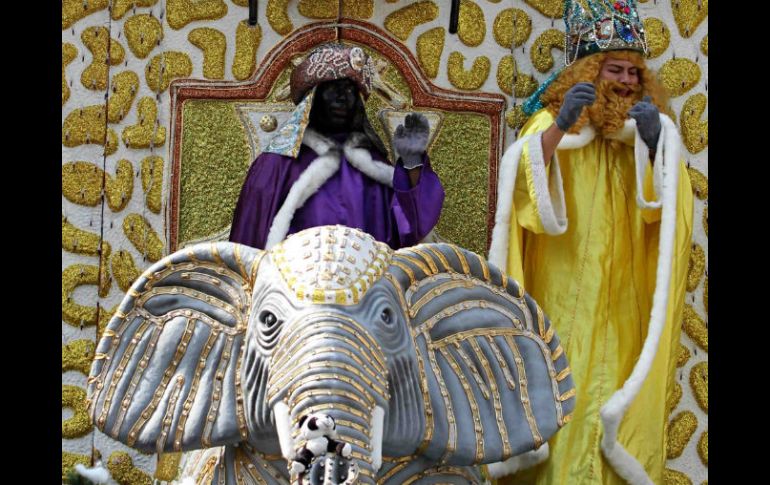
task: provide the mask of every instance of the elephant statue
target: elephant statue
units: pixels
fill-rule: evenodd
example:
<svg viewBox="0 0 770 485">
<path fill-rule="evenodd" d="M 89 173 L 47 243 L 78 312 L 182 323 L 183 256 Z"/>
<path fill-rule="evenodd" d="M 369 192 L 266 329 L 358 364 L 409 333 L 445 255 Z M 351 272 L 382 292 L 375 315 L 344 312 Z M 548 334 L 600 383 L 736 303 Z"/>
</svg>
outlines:
<svg viewBox="0 0 770 485">
<path fill-rule="evenodd" d="M 89 379 L 89 411 L 96 426 L 108 435 L 139 450 L 162 452 L 201 450 L 187 459 L 184 472 L 201 484 L 298 483 L 286 467 L 299 447 L 296 423 L 307 413 L 326 413 L 334 418 L 340 440 L 351 444 L 360 483 L 477 483 L 483 481 L 478 465 L 498 462 L 537 449 L 570 419 L 576 395 L 566 356 L 547 317 L 520 285 L 478 255 L 449 244 L 424 244 L 395 251 L 357 229 L 328 225 L 297 232 L 267 252 L 228 242 L 207 243 L 185 248 L 155 263 L 135 281 L 101 337 Z"/>
</svg>

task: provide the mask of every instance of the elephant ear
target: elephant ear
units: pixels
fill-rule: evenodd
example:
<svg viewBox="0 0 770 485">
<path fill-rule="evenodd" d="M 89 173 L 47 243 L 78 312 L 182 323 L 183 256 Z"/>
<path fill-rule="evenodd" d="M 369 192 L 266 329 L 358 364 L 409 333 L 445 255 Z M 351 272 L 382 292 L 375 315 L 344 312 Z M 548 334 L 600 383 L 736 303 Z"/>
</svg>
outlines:
<svg viewBox="0 0 770 485">
<path fill-rule="evenodd" d="M 159 261 L 143 273 L 132 286 L 104 332 L 97 349 L 88 384 L 90 414 L 97 427 L 108 435 L 132 447 L 149 451 L 177 451 L 211 447 L 245 440 L 248 436 L 240 379 L 242 348 L 247 327 L 253 281 L 264 251 L 232 243 L 220 242 L 200 244 L 179 251 Z"/>
<path fill-rule="evenodd" d="M 448 244 L 425 244 L 396 251 L 389 272 L 401 286 L 419 361 L 427 421 L 419 453 L 446 464 L 463 465 L 497 462 L 538 448 L 569 420 L 575 401 L 575 392 L 566 357 L 550 322 L 536 302 L 525 293 L 518 283 L 476 254 Z"/>
</svg>

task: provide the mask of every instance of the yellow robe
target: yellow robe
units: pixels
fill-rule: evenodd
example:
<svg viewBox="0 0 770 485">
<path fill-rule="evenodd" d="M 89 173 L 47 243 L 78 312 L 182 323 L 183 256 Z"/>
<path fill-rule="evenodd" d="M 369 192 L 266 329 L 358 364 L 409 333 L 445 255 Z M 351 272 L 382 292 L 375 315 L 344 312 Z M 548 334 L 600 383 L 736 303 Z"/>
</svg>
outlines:
<svg viewBox="0 0 770 485">
<path fill-rule="evenodd" d="M 570 364 L 577 391 L 572 420 L 549 441 L 550 458 L 540 465 L 497 481 L 501 484 L 606 484 L 625 483 L 602 454 L 600 445 L 604 431 L 599 410 L 630 376 L 647 336 L 655 288 L 662 209 L 640 209 L 637 203 L 637 183 L 633 139 L 624 142 L 596 137 L 580 148 L 558 149 L 556 155 L 562 181 L 555 177 L 552 161 L 545 171 L 547 192 L 555 209 L 544 210 L 542 175 L 538 186 L 531 145 L 525 145 L 519 158 L 507 244 L 507 270 L 539 303 L 554 324 Z M 676 354 L 679 340 L 692 228 L 692 191 L 685 165 L 680 160 L 676 197 L 675 222 L 669 294 L 665 323 L 649 374 L 619 425 L 618 441 L 642 466 L 653 483 L 663 483 L 665 452 L 666 398 L 673 389 Z M 553 116 L 543 109 L 531 117 L 520 133 L 520 138 L 546 130 L 553 122 Z M 561 223 L 567 227 L 561 235 L 547 235 L 543 224 L 544 212 L 553 212 L 559 220 L 559 184 L 564 188 Z M 648 165 L 642 181 L 646 200 L 655 200 L 653 169 Z"/>
</svg>

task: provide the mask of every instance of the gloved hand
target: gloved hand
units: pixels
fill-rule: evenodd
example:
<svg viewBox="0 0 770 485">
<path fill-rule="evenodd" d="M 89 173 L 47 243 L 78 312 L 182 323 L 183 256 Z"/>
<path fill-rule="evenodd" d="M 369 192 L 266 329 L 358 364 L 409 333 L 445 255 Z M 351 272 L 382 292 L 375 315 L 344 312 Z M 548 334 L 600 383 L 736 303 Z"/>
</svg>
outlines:
<svg viewBox="0 0 770 485">
<path fill-rule="evenodd" d="M 406 116 L 404 124 L 398 126 L 395 133 L 393 145 L 396 154 L 402 158 L 403 166 L 407 169 L 411 169 L 416 168 L 422 165 L 422 156 L 427 147 L 429 132 L 429 124 L 425 116 L 418 113 L 411 113 Z"/>
<path fill-rule="evenodd" d="M 566 132 L 576 123 L 584 107 L 593 104 L 596 99 L 595 86 L 589 82 L 582 82 L 576 84 L 571 88 L 567 92 L 558 115 L 555 121 L 560 130 Z"/>
<path fill-rule="evenodd" d="M 628 115 L 636 120 L 637 129 L 642 139 L 649 149 L 655 150 L 658 142 L 661 130 L 660 116 L 658 108 L 653 104 L 650 96 L 644 96 L 643 100 L 634 105 L 629 111 Z"/>
</svg>

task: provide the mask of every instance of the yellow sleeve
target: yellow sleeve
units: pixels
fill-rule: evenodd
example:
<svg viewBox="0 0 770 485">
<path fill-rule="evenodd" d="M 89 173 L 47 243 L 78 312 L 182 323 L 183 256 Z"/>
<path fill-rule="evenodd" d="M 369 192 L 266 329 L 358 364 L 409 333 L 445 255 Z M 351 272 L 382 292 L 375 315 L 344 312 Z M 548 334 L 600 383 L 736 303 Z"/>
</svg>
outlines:
<svg viewBox="0 0 770 485">
<path fill-rule="evenodd" d="M 536 191 L 532 170 L 533 156 L 530 149 L 529 142 L 523 148 L 521 157 L 518 167 L 514 192 L 514 216 L 521 227 L 535 233 L 541 233 L 545 232 L 538 209 Z M 546 109 L 542 109 L 533 115 L 523 127 L 520 133 L 519 138 L 529 135 L 535 135 L 544 131 L 553 124 L 554 118 Z M 546 177 L 550 176 L 550 163 L 546 169 Z M 513 221 L 510 228 L 514 228 Z"/>
</svg>

